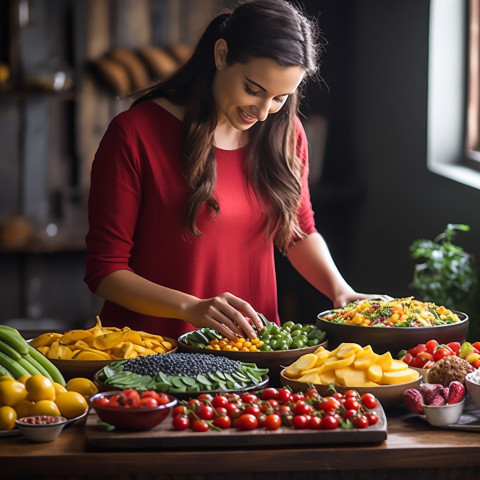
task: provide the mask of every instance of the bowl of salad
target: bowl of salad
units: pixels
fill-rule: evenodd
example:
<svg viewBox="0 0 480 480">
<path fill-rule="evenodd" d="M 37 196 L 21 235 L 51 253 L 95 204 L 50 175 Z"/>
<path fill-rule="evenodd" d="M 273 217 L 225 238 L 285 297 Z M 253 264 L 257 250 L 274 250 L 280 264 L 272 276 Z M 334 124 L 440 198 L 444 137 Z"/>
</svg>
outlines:
<svg viewBox="0 0 480 480">
<path fill-rule="evenodd" d="M 342 308 L 327 311 L 317 314 L 317 328 L 325 331 L 329 344 L 329 348 L 333 348 L 343 342 L 354 342 L 363 346 L 370 345 L 376 352 L 383 353 L 390 351 L 394 357 L 400 350 L 409 348 L 434 338 L 440 343 L 458 342 L 462 343 L 465 341 L 469 325 L 469 317 L 464 313 L 451 310 L 443 306 L 439 306 L 431 302 L 424 302 L 411 297 L 393 299 L 389 301 L 381 300 L 364 300 L 351 303 Z"/>
</svg>

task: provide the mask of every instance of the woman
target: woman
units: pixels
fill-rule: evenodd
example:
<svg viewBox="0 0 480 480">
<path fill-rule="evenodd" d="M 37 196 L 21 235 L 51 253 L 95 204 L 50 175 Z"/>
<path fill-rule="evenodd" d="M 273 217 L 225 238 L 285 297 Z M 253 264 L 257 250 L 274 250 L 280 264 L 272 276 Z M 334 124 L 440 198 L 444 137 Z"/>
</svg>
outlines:
<svg viewBox="0 0 480 480">
<path fill-rule="evenodd" d="M 307 183 L 308 169 L 306 136 L 296 115 L 303 84 L 316 73 L 321 46 L 316 44 L 315 25 L 284 0 L 255 0 L 240 5 L 233 12 L 219 15 L 208 26 L 189 61 L 174 76 L 146 92 L 131 108 L 114 118 L 101 142 L 92 167 L 85 279 L 90 289 L 106 300 L 100 316 L 104 324 L 131 327 L 174 337 L 194 328 L 211 327 L 230 338 L 236 333 L 253 338 L 257 335 L 248 318 L 261 329 L 257 312 L 278 323 L 274 253 L 274 245 L 285 254 L 300 274 L 331 299 L 335 308 L 354 300 L 371 296 L 355 292 L 340 275 L 322 238 L 315 228 Z"/>
</svg>

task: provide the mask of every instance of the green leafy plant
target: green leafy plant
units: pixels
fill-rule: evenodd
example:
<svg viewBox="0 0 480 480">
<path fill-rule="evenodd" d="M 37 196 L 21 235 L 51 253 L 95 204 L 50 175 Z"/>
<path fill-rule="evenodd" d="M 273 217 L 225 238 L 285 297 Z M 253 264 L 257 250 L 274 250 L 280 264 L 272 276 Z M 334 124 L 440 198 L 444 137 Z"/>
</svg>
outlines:
<svg viewBox="0 0 480 480">
<path fill-rule="evenodd" d="M 475 260 L 472 254 L 465 252 L 463 248 L 452 243 L 457 231 L 469 232 L 470 226 L 462 224 L 448 224 L 445 230 L 433 240 L 421 239 L 415 240 L 410 247 L 411 257 L 419 262 L 415 265 L 413 280 L 410 285 L 418 294 L 418 298 L 424 301 L 431 301 L 440 305 L 467 313 L 473 313 L 475 298 L 478 282 Z"/>
</svg>

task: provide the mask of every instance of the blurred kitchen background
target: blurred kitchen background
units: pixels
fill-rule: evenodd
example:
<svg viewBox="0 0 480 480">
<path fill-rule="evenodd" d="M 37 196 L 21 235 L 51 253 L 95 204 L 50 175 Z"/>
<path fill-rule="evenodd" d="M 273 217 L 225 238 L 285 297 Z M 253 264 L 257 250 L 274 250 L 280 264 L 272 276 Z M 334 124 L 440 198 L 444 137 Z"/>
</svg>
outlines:
<svg viewBox="0 0 480 480">
<path fill-rule="evenodd" d="M 450 168 L 448 163 L 463 158 L 466 89 L 467 0 L 302 0 L 309 15 L 317 17 L 327 44 L 321 66 L 321 81 L 309 84 L 301 111 L 311 146 L 311 193 L 319 231 L 324 235 L 340 270 L 356 290 L 402 296 L 412 295 L 411 284 L 414 266 L 408 247 L 417 238 L 434 239 L 450 222 L 470 225 L 470 232 L 461 232 L 455 240 L 467 251 L 480 258 L 480 172 L 473 167 Z M 125 94 L 169 73 L 185 60 L 203 28 L 221 9 L 236 4 L 229 0 L 1 0 L 0 13 L 0 321 L 20 328 L 71 329 L 92 324 L 102 302 L 89 292 L 84 282 L 84 238 L 87 229 L 86 210 L 91 160 L 110 119 L 132 102 Z M 331 302 L 299 277 L 282 256 L 278 256 L 279 307 L 282 319 L 313 323 L 318 313 L 331 307 Z M 470 313 L 474 326 L 480 321 L 477 306 Z"/>
</svg>

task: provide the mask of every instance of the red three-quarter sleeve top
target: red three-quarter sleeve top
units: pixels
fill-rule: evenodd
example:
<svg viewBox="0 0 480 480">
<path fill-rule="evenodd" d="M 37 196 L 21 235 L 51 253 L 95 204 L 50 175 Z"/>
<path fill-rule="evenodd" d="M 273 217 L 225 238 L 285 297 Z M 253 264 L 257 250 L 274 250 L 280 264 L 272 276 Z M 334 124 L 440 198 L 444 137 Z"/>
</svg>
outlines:
<svg viewBox="0 0 480 480">
<path fill-rule="evenodd" d="M 214 217 L 206 206 L 202 207 L 197 218 L 197 225 L 204 236 L 197 237 L 186 231 L 183 222 L 187 188 L 181 167 L 182 122 L 159 105 L 148 100 L 118 115 L 110 124 L 100 144 L 92 166 L 89 205 L 89 231 L 86 238 L 87 246 L 85 282 L 94 293 L 103 277 L 117 270 L 129 270 L 155 283 L 202 298 L 209 298 L 227 291 L 247 301 L 270 320 L 278 322 L 277 297 L 273 242 L 265 239 L 266 215 L 245 177 L 246 149 L 226 150 L 216 148 L 217 175 L 214 194 L 220 205 L 219 215 Z M 106 326 L 128 327 L 175 338 L 194 327 L 180 320 L 154 317 L 130 311 L 114 303 L 106 301 L 100 313 L 101 322 Z M 300 225 L 307 235 L 316 232 L 308 188 L 307 142 L 301 123 L 297 120 L 298 154 L 305 165 L 302 182 L 302 199 L 299 214 Z"/>
</svg>

